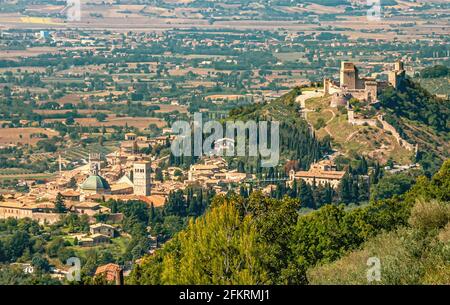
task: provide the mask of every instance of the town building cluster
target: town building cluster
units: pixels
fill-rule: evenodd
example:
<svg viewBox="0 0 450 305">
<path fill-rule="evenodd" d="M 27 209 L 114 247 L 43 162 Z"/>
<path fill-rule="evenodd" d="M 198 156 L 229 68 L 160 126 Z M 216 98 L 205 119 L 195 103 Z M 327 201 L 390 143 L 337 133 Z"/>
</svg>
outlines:
<svg viewBox="0 0 450 305">
<path fill-rule="evenodd" d="M 160 162 L 164 161 L 167 157 L 152 161 L 148 156 L 138 153 L 134 150 L 127 150 L 127 144 L 132 142 L 160 144 L 171 138 L 152 139 L 148 140 L 144 137 L 138 137 L 134 134 L 128 133 L 118 151 L 108 154 L 104 158 L 99 154 L 91 153 L 87 164 L 68 171 L 61 171 L 57 178 L 44 184 L 37 184 L 33 181 L 29 181 L 29 192 L 24 194 L 15 193 L 5 194 L 0 204 L 0 218 L 30 218 L 43 223 L 51 224 L 59 221 L 63 213 L 55 213 L 55 203 L 58 196 L 63 199 L 66 211 L 89 217 L 91 223 L 95 223 L 95 216 L 99 214 L 107 215 L 107 220 L 113 223 L 121 221 L 123 215 L 115 213 L 101 203 L 111 199 L 126 202 L 132 200 L 139 200 L 156 207 L 163 206 L 171 192 L 193 186 L 214 190 L 217 193 L 223 193 L 247 183 L 253 183 L 258 180 L 255 174 L 242 173 L 235 169 L 229 169 L 227 161 L 223 158 L 218 156 L 206 156 L 187 170 L 177 167 L 169 167 L 161 172 L 164 179 L 156 179 L 155 172 Z M 328 160 L 312 165 L 310 171 L 291 172 L 288 180 L 301 179 L 308 183 L 328 184 L 335 188 L 338 186 L 345 172 L 336 171 L 332 161 Z M 114 236 L 96 231 L 95 226 L 90 234 L 76 237 L 82 245 L 93 245 L 107 241 Z M 102 224 L 100 228 L 109 228 Z"/>
</svg>

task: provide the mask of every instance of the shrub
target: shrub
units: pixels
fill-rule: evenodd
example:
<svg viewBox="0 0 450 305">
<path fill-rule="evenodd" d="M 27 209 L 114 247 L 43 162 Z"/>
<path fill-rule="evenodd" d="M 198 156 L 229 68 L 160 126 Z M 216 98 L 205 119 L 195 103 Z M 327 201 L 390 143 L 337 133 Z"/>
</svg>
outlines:
<svg viewBox="0 0 450 305">
<path fill-rule="evenodd" d="M 409 224 L 414 228 L 422 230 L 430 230 L 443 228 L 450 220 L 450 210 L 448 205 L 444 203 L 434 200 L 430 201 L 418 200 L 412 209 L 410 218 L 409 219 Z"/>
</svg>

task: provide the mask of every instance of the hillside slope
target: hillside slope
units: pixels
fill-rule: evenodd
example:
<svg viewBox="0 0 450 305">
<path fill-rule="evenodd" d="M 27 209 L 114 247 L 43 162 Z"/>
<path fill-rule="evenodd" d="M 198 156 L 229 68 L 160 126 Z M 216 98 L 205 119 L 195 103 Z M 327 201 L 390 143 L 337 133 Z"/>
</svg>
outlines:
<svg viewBox="0 0 450 305">
<path fill-rule="evenodd" d="M 336 108 L 330 107 L 331 96 L 308 99 L 305 103 L 305 116 L 311 127 L 314 128 L 316 135 L 320 138 L 331 137 L 332 141 L 332 148 L 350 157 L 357 155 L 362 155 L 379 162 L 383 164 L 390 159 L 400 164 L 410 164 L 413 160 L 414 156 L 414 152 L 403 147 L 391 132 L 383 128 L 381 122 L 374 125 L 354 125 L 348 122 L 348 111 L 343 108 Z"/>
<path fill-rule="evenodd" d="M 289 160 L 297 160 L 299 168 L 308 169 L 310 164 L 316 160 L 320 159 L 331 151 L 329 138 L 324 138 L 318 139 L 311 131 L 306 121 L 301 117 L 300 110 L 300 106 L 296 101 L 297 97 L 301 94 L 300 88 L 294 88 L 290 92 L 275 100 L 269 102 L 236 108 L 230 111 L 227 121 L 247 121 L 251 120 L 258 121 L 278 121 L 280 124 L 280 166 Z M 248 159 L 242 160 L 246 163 L 253 163 Z"/>
<path fill-rule="evenodd" d="M 399 89 L 387 88 L 379 97 L 380 102 L 377 108 L 385 114 L 385 118 L 390 124 L 394 126 L 400 135 L 407 141 L 413 144 L 418 144 L 418 150 L 417 161 L 423 166 L 426 171 L 435 172 L 439 167 L 442 161 L 450 157 L 450 101 L 438 98 L 431 94 L 419 84 L 410 79 L 406 79 L 400 85 Z"/>
<path fill-rule="evenodd" d="M 337 150 L 348 156 L 362 155 L 378 161 L 382 164 L 389 160 L 405 165 L 417 162 L 421 163 L 425 170 L 431 173 L 435 172 L 445 159 L 450 157 L 450 103 L 433 95 L 412 80 L 407 79 L 398 90 L 390 87 L 384 90 L 379 97 L 380 102 L 372 105 L 366 105 L 355 100 L 350 100 L 350 104 L 354 113 L 355 123 L 350 122 L 348 111 L 343 107 L 330 107 L 332 96 L 310 98 L 303 102 L 303 115 L 319 138 L 331 137 L 333 149 Z M 416 144 L 418 149 L 416 156 Z"/>
<path fill-rule="evenodd" d="M 308 280 L 312 284 L 369 284 L 367 276 L 369 271 L 368 262 L 376 258 L 380 264 L 379 281 L 371 282 L 378 284 L 446 284 L 450 283 L 450 262 L 448 258 L 450 254 L 450 179 L 450 163 L 448 160 L 430 182 L 421 178 L 407 196 L 412 200 L 419 197 L 412 209 L 407 225 L 392 231 L 383 233 L 370 239 L 359 249 L 349 253 L 333 263 L 323 264 L 310 269 L 307 273 Z"/>
</svg>

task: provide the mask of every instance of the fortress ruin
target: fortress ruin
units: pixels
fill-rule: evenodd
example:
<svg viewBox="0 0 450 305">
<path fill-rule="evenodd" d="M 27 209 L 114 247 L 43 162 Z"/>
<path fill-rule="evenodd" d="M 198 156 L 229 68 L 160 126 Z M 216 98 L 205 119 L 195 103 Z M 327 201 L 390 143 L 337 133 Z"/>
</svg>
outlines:
<svg viewBox="0 0 450 305">
<path fill-rule="evenodd" d="M 391 86 L 397 89 L 401 81 L 406 75 L 403 62 L 397 61 L 394 65 L 394 69 L 388 73 L 388 81 L 381 81 L 371 77 L 359 77 L 359 71 L 355 64 L 351 62 L 341 62 L 339 84 L 328 78 L 324 78 L 324 95 L 332 95 L 331 103 L 331 107 L 346 106 L 348 101 L 352 98 L 371 103 L 377 102 L 379 92 L 386 87 Z"/>
</svg>

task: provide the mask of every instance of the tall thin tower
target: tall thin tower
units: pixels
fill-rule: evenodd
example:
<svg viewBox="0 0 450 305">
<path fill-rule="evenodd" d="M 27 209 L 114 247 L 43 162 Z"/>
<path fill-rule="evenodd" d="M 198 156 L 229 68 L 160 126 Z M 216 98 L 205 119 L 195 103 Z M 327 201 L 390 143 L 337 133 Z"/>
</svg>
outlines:
<svg viewBox="0 0 450 305">
<path fill-rule="evenodd" d="M 141 161 L 133 163 L 133 177 L 134 193 L 135 195 L 150 196 L 151 190 L 151 176 L 150 178 L 151 170 L 151 165 L 150 161 Z"/>
</svg>

